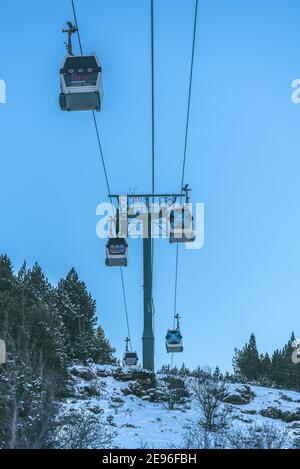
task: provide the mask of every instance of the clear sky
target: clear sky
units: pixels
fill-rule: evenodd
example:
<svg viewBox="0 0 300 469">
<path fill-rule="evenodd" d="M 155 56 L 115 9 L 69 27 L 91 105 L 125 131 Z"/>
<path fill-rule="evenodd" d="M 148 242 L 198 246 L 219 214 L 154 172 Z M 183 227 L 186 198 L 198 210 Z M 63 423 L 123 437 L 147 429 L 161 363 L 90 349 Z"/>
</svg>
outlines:
<svg viewBox="0 0 300 469">
<path fill-rule="evenodd" d="M 300 77 L 300 5 L 298 0 L 200 0 L 186 178 L 192 189 L 193 202 L 205 202 L 205 246 L 199 251 L 180 250 L 178 309 L 182 316 L 185 351 L 174 359 L 179 366 L 183 361 L 189 366 L 219 364 L 223 370 L 230 369 L 234 347 L 243 345 L 252 331 L 256 334 L 260 350 L 270 352 L 286 342 L 293 329 L 299 338 L 300 274 L 299 172 L 300 168 L 300 107 L 291 102 L 291 81 Z M 29 264 L 38 261 L 53 284 L 74 265 L 97 301 L 100 322 L 121 356 L 126 329 L 119 270 L 106 268 L 104 264 L 105 243 L 96 237 L 96 205 L 106 199 L 107 193 L 90 112 L 64 113 L 58 108 L 59 78 L 58 73 L 65 53 L 62 29 L 72 16 L 69 0 L 17 0 L 0 4 L 0 77 L 7 83 L 7 104 L 0 104 L 0 252 L 9 254 L 17 270 L 25 258 Z M 105 94 L 102 113 L 97 114 L 112 192 L 126 193 L 130 188 L 145 192 L 151 189 L 150 27 L 149 0 L 77 0 L 78 19 L 85 52 L 97 51 L 103 68 Z M 155 14 L 156 118 L 157 125 L 156 168 L 156 187 L 158 191 L 177 191 L 180 187 L 194 7 L 194 0 L 156 0 Z M 164 344 L 165 331 L 172 324 L 174 285 L 175 248 L 164 239 L 156 242 L 154 280 L 156 351 L 156 367 L 169 361 Z M 129 241 L 129 267 L 124 271 L 133 345 L 141 357 L 142 315 L 142 241 Z"/>
</svg>

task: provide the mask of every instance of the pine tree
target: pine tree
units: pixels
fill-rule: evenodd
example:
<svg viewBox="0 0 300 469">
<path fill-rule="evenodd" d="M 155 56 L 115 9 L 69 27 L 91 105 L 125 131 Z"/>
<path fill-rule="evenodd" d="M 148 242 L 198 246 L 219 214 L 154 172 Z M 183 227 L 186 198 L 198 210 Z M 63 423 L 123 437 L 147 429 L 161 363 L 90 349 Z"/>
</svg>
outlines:
<svg viewBox="0 0 300 469">
<path fill-rule="evenodd" d="M 202 370 L 202 368 L 198 365 L 196 369 L 192 371 L 191 375 L 195 377 L 199 377 L 199 378 L 204 376 L 205 374 L 204 370 Z"/>
<path fill-rule="evenodd" d="M 8 256 L 6 255 L 1 255 L 0 258 L 0 291 L 6 291 L 9 289 L 13 288 L 15 284 L 15 279 L 13 273 L 13 269 L 12 264 Z"/>
<path fill-rule="evenodd" d="M 290 338 L 290 339 L 286 345 L 284 346 L 282 350 L 276 350 L 273 354 L 271 362 L 271 370 L 270 375 L 275 384 L 286 387 L 292 389 L 300 389 L 300 373 L 299 364 L 293 363 L 292 358 L 292 354 L 294 349 L 293 344 L 295 340 L 295 335 L 293 331 Z"/>
<path fill-rule="evenodd" d="M 31 282 L 31 272 L 23 265 L 18 275 L 14 276 L 8 257 L 2 256 L 0 262 L 1 279 L 0 300 L 0 336 L 6 340 L 8 363 L 0 368 L 0 448 L 30 448 L 43 446 L 50 422 L 55 413 L 55 401 L 63 391 L 66 377 L 66 367 L 63 352 L 63 338 L 59 333 L 57 316 L 45 299 L 39 295 L 35 280 Z M 40 287 L 48 288 L 46 280 L 41 276 Z"/>
<path fill-rule="evenodd" d="M 221 381 L 223 380 L 223 376 L 218 366 L 217 365 L 212 375 L 214 380 L 217 381 Z"/>
<path fill-rule="evenodd" d="M 271 374 L 271 361 L 270 357 L 268 353 L 264 354 L 266 355 L 261 354 L 260 358 L 261 366 L 261 372 L 262 376 L 269 378 L 270 378 Z"/>
<path fill-rule="evenodd" d="M 100 364 L 104 364 L 117 365 L 117 359 L 114 355 L 115 351 L 107 337 L 105 336 L 103 328 L 100 326 L 98 326 L 96 334 L 96 342 L 95 347 L 96 351 L 95 356 L 95 362 Z"/>
<path fill-rule="evenodd" d="M 259 355 L 257 349 L 255 336 L 252 332 L 248 343 L 246 343 L 242 350 L 235 349 L 235 354 L 233 358 L 233 366 L 235 373 L 239 376 L 243 376 L 250 380 L 258 379 L 261 374 L 261 363 Z"/>
<path fill-rule="evenodd" d="M 66 278 L 61 280 L 58 285 L 56 295 L 56 301 L 57 307 L 61 314 L 66 332 L 67 352 L 69 359 L 78 359 L 84 362 L 90 359 L 99 363 L 116 364 L 117 362 L 113 355 L 115 351 L 106 337 L 103 330 L 100 326 L 97 329 L 96 302 L 88 292 L 85 283 L 79 277 L 74 268 L 67 274 Z"/>
<path fill-rule="evenodd" d="M 169 364 L 167 365 L 162 365 L 161 369 L 156 373 L 160 374 L 166 374 L 166 375 L 170 374 L 170 366 Z"/>
<path fill-rule="evenodd" d="M 57 402 L 66 392 L 68 360 L 74 357 L 84 361 L 90 358 L 101 363 L 115 363 L 114 350 L 106 337 L 102 328 L 96 328 L 96 304 L 73 268 L 61 282 L 56 290 L 45 276 L 40 266 L 36 264 L 29 270 L 24 262 L 18 274 L 14 275 L 12 264 L 8 256 L 0 256 L 0 337 L 6 341 L 8 363 L 0 367 L 0 448 L 41 448 L 46 446 L 57 411 Z"/>
<path fill-rule="evenodd" d="M 96 305 L 95 301 L 88 292 L 85 283 L 79 279 L 77 272 L 72 268 L 65 278 L 60 281 L 57 288 L 56 299 L 57 307 L 61 313 L 66 332 L 67 347 L 67 351 L 69 359 L 78 359 L 84 361 L 88 359 L 93 359 L 97 353 L 95 337 L 95 333 L 97 320 L 96 315 Z"/>
<path fill-rule="evenodd" d="M 22 325 L 24 329 L 28 322 L 28 331 L 30 344 L 28 348 L 36 347 L 40 352 L 46 365 L 51 367 L 60 377 L 63 383 L 65 375 L 66 359 L 65 331 L 61 316 L 55 305 L 55 291 L 42 271 L 41 267 L 36 263 L 32 269 L 27 270 L 25 262 L 17 275 L 21 301 L 22 321 Z"/>
<path fill-rule="evenodd" d="M 186 367 L 185 363 L 183 363 L 179 371 L 180 376 L 186 377 L 187 376 L 190 374 L 190 370 Z"/>
</svg>

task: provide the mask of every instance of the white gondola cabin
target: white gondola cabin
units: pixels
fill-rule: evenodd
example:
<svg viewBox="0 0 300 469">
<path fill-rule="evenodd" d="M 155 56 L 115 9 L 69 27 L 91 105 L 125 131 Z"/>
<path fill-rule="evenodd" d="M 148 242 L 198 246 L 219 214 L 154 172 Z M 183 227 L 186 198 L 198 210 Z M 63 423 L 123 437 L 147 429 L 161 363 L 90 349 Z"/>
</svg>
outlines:
<svg viewBox="0 0 300 469">
<path fill-rule="evenodd" d="M 179 321 L 180 317 L 178 313 L 175 317 L 177 321 L 177 323 L 176 328 L 170 329 L 168 329 L 165 340 L 166 340 L 166 348 L 168 353 L 176 353 L 183 352 L 183 340 L 182 335 L 180 329 L 180 325 Z"/>
<path fill-rule="evenodd" d="M 95 54 L 80 56 L 76 56 L 67 54 L 64 60 L 60 73 L 60 78 L 61 92 L 59 102 L 62 110 L 71 111 L 92 110 L 97 111 L 101 111 L 101 103 L 103 95 L 102 88 L 102 71 L 99 60 Z"/>
<path fill-rule="evenodd" d="M 117 266 L 121 266 L 127 267 L 127 257 L 128 245 L 126 239 L 119 237 L 115 238 L 109 238 L 106 247 L 106 265 L 112 267 Z"/>
<path fill-rule="evenodd" d="M 176 329 L 170 329 L 167 331 L 166 338 L 166 348 L 168 353 L 174 353 L 183 352 L 183 339 L 180 330 Z"/>
</svg>

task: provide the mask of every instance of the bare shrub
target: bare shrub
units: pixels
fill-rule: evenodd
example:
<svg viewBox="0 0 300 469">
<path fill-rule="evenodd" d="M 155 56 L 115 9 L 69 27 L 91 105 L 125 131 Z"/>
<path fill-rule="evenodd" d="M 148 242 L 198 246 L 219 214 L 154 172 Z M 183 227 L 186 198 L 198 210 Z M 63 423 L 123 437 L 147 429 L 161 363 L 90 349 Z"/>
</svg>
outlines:
<svg viewBox="0 0 300 469">
<path fill-rule="evenodd" d="M 228 432 L 227 438 L 231 447 L 235 449 L 282 449 L 286 447 L 288 440 L 288 434 L 286 430 L 280 429 L 273 424 L 264 423 L 263 425 L 254 424 L 246 429 L 237 429 L 234 431 Z"/>
<path fill-rule="evenodd" d="M 225 449 L 227 446 L 227 439 L 224 430 L 210 432 L 203 428 L 200 421 L 197 423 L 192 425 L 186 426 L 186 431 L 184 435 L 184 440 L 183 447 L 186 449 Z"/>
<path fill-rule="evenodd" d="M 200 423 L 206 431 L 218 431 L 227 427 L 227 421 L 228 411 L 226 406 L 224 403 L 228 395 L 228 387 L 224 381 L 218 381 L 210 377 L 208 378 L 196 378 L 192 381 L 191 386 L 192 391 L 198 403 L 201 413 Z"/>
<path fill-rule="evenodd" d="M 70 412 L 59 419 L 57 428 L 52 443 L 52 447 L 59 449 L 107 449 L 112 447 L 114 437 L 116 436 L 116 432 L 112 431 L 108 424 L 101 419 L 100 415 L 95 416 L 94 414 L 84 411 Z"/>
</svg>

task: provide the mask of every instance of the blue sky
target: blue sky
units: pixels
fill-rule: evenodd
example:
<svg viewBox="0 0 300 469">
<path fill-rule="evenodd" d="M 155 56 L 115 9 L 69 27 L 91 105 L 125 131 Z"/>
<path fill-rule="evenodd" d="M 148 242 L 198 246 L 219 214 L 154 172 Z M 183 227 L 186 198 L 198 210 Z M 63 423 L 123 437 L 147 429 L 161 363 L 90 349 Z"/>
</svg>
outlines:
<svg viewBox="0 0 300 469">
<path fill-rule="evenodd" d="M 300 77 L 299 40 L 299 2 L 295 0 L 244 0 L 200 0 L 186 178 L 192 188 L 193 201 L 205 202 L 205 246 L 199 251 L 180 250 L 178 309 L 182 316 L 185 352 L 174 360 L 179 366 L 183 361 L 190 366 L 219 364 L 223 370 L 230 369 L 234 347 L 243 345 L 252 331 L 256 334 L 260 350 L 270 352 L 285 343 L 293 329 L 299 337 L 300 276 L 299 221 L 300 107 L 291 102 L 291 81 Z M 58 106 L 59 82 L 58 73 L 65 52 L 62 28 L 72 16 L 69 0 L 2 2 L 0 22 L 0 77 L 7 83 L 7 103 L 0 106 L 0 214 L 1 218 L 0 251 L 10 256 L 16 269 L 25 258 L 30 265 L 37 260 L 54 284 L 74 265 L 97 300 L 100 322 L 121 356 L 126 330 L 119 271 L 104 266 L 104 242 L 96 238 L 96 205 L 106 200 L 107 194 L 90 113 L 62 113 Z M 123 193 L 137 186 L 137 191 L 148 192 L 151 186 L 151 142 L 149 0 L 77 0 L 78 17 L 84 49 L 88 53 L 96 50 L 102 64 L 105 95 L 102 112 L 97 115 L 112 192 Z M 156 64 L 156 187 L 158 191 L 177 191 L 180 186 L 194 6 L 194 0 L 156 0 L 155 22 Z M 164 239 L 156 242 L 154 280 L 156 351 L 156 367 L 169 361 L 164 344 L 165 332 L 172 322 L 174 286 L 175 248 Z M 124 271 L 133 345 L 141 357 L 142 313 L 142 242 L 134 239 L 129 245 L 129 267 Z"/>
</svg>

